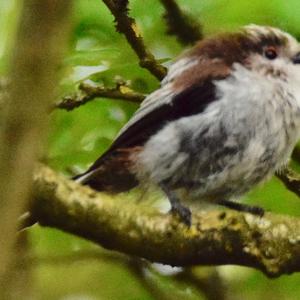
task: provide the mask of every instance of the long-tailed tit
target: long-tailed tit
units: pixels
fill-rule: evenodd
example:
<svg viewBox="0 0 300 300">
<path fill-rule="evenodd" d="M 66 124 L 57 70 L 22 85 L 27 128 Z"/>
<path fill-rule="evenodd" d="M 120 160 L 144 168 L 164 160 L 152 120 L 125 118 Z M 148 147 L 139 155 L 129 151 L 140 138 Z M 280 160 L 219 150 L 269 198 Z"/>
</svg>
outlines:
<svg viewBox="0 0 300 300">
<path fill-rule="evenodd" d="M 132 118 L 123 128 L 111 146 L 86 172 L 76 177 L 78 181 L 100 191 L 119 192 L 130 190 L 141 182 L 147 182 L 159 186 L 170 200 L 172 211 L 177 213 L 185 223 L 191 224 L 191 211 L 180 203 L 182 192 L 194 201 L 208 201 L 231 208 L 262 215 L 264 210 L 229 200 L 242 195 L 253 187 L 271 177 L 275 171 L 286 165 L 292 151 L 300 136 L 300 44 L 290 35 L 278 29 L 269 27 L 250 25 L 235 33 L 220 35 L 200 41 L 195 47 L 180 57 L 170 68 L 167 77 L 161 82 L 161 87 L 146 98 Z"/>
</svg>

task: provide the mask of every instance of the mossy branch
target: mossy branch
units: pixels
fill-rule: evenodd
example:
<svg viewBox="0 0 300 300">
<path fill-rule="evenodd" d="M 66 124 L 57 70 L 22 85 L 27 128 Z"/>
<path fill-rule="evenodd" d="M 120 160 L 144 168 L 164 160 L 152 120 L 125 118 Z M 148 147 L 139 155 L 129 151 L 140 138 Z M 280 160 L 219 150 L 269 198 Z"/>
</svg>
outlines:
<svg viewBox="0 0 300 300">
<path fill-rule="evenodd" d="M 79 107 L 97 98 L 107 98 L 120 100 L 124 100 L 130 102 L 136 103 L 140 103 L 144 100 L 145 96 L 144 94 L 136 92 L 126 85 L 117 83 L 115 87 L 112 88 L 97 84 L 93 83 L 86 82 L 82 82 L 79 86 L 78 91 L 72 95 L 66 96 L 52 108 L 57 108 L 64 109 L 68 111 L 74 110 L 74 109 Z"/>
<path fill-rule="evenodd" d="M 193 222 L 190 228 L 181 223 L 173 216 L 159 213 L 154 209 L 133 203 L 125 202 L 118 198 L 114 199 L 106 194 L 96 192 L 58 175 L 47 167 L 40 167 L 35 175 L 34 186 L 34 202 L 32 208 L 32 215 L 41 225 L 54 227 L 95 242 L 106 248 L 145 258 L 150 261 L 168 264 L 175 266 L 208 265 L 219 265 L 232 264 L 246 266 L 258 269 L 272 277 L 300 271 L 300 219 L 268 213 L 263 218 L 227 210 L 200 211 L 193 214 Z"/>
</svg>

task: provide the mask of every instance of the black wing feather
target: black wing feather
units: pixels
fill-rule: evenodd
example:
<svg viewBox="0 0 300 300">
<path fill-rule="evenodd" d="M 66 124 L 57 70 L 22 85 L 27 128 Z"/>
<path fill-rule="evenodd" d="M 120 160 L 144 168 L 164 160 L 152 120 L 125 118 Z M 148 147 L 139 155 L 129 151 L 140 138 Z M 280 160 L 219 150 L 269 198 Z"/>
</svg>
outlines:
<svg viewBox="0 0 300 300">
<path fill-rule="evenodd" d="M 142 146 L 149 138 L 149 137 L 157 132 L 169 122 L 185 117 L 197 114 L 203 112 L 209 103 L 211 103 L 215 98 L 215 87 L 212 81 L 207 81 L 200 84 L 195 84 L 183 92 L 175 96 L 171 102 L 160 106 L 150 112 L 127 129 L 115 140 L 108 151 L 113 151 L 119 148 L 125 148 L 137 146 Z"/>
<path fill-rule="evenodd" d="M 95 169 L 102 164 L 103 160 L 108 156 L 114 154 L 117 149 L 127 148 L 139 146 L 143 146 L 150 136 L 154 134 L 164 127 L 168 122 L 203 112 L 208 105 L 216 99 L 215 84 L 210 80 L 206 80 L 192 86 L 179 94 L 177 94 L 171 102 L 160 106 L 151 111 L 135 123 L 134 123 L 117 138 L 106 152 L 91 166 L 87 172 Z"/>
</svg>

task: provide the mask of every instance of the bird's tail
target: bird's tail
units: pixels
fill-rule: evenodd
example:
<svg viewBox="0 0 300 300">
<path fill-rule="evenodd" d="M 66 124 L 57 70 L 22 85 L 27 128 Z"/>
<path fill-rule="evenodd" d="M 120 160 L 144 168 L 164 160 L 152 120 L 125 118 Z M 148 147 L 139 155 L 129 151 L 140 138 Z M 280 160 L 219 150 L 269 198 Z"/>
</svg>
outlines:
<svg viewBox="0 0 300 300">
<path fill-rule="evenodd" d="M 76 181 L 84 185 L 87 185 L 94 189 L 98 191 L 103 191 L 113 193 L 118 193 L 127 191 L 133 188 L 138 185 L 138 181 L 132 171 L 132 163 L 130 159 L 129 152 L 125 149 L 122 149 L 106 154 L 101 157 L 85 172 L 72 178 Z"/>
</svg>

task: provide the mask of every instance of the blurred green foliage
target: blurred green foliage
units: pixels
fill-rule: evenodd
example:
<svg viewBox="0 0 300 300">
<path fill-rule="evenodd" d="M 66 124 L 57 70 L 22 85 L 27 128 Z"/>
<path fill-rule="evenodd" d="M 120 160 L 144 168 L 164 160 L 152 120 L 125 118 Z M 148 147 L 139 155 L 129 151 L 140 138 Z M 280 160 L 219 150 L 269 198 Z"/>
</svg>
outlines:
<svg viewBox="0 0 300 300">
<path fill-rule="evenodd" d="M 42 259 L 53 255 L 60 256 L 98 249 L 100 253 L 105 251 L 90 243 L 51 229 L 46 229 L 36 226 L 29 230 L 31 244 L 31 252 L 39 259 L 32 267 L 34 296 L 38 299 L 106 299 L 110 300 L 125 299 L 155 299 L 127 266 L 117 261 L 94 258 L 69 261 L 58 263 L 54 260 L 46 262 Z M 80 81 L 89 78 L 108 86 L 114 86 L 116 76 L 129 80 L 133 89 L 145 93 L 149 93 L 159 86 L 159 82 L 145 70 L 139 67 L 137 58 L 123 36 L 115 32 L 112 16 L 100 0 L 76 0 L 72 21 L 72 34 L 68 51 L 61 66 L 62 79 L 56 100 L 74 91 Z M 51 114 L 51 127 L 45 160 L 52 167 L 69 175 L 71 170 L 83 170 L 107 148 L 119 130 L 136 109 L 137 105 L 121 101 L 105 99 L 98 99 L 71 112 L 56 111 Z M 249 23 L 267 24 L 280 27 L 300 37 L 300 2 L 296 0 L 253 1 L 229 0 L 177 0 L 181 7 L 201 21 L 206 35 L 221 31 L 232 30 Z M 220 267 L 220 272 L 227 286 L 228 299 L 250 299 L 295 300 L 300 298 L 300 275 L 285 276 L 271 281 L 259 272 L 241 267 Z M 182 51 L 182 47 L 175 38 L 166 35 L 166 27 L 162 17 L 163 9 L 158 0 L 150 0 L 144 1 L 130 0 L 131 15 L 135 17 L 147 45 L 157 58 L 167 63 Z M 298 198 L 284 188 L 276 178 L 253 191 L 246 197 L 249 202 L 255 202 L 272 211 L 300 216 L 300 203 Z M 13 47 L 13 43 L 21 9 L 20 0 L 1 0 L 0 5 L 0 76 L 6 76 Z M 149 272 L 148 277 L 170 299 L 204 299 L 203 295 L 193 287 L 176 282 L 170 277 Z"/>
</svg>

